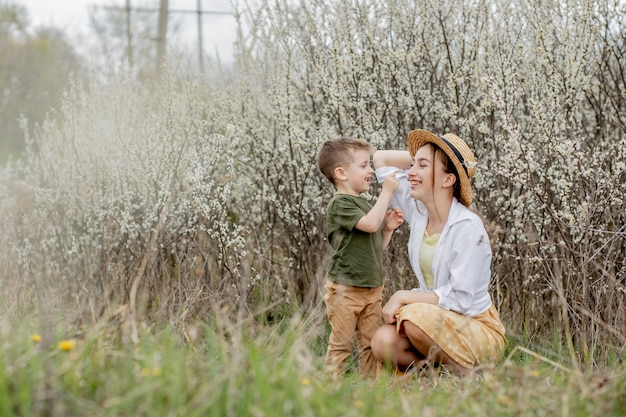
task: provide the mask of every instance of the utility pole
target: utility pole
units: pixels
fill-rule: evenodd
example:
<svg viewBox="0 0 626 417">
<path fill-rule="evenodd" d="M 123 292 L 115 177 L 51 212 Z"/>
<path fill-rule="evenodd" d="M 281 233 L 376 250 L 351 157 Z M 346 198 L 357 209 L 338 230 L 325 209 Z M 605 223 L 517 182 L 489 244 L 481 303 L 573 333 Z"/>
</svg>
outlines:
<svg viewBox="0 0 626 417">
<path fill-rule="evenodd" d="M 163 64 L 165 59 L 166 47 L 167 21 L 168 23 L 168 0 L 161 0 L 159 10 L 158 32 L 157 41 L 157 66 L 158 64 L 157 72 L 160 73 Z"/>
<path fill-rule="evenodd" d="M 203 51 L 203 41 L 202 18 L 202 9 L 201 5 L 202 1 L 201 0 L 197 0 L 197 17 L 198 39 L 198 53 L 200 69 L 201 73 L 204 74 Z"/>
<path fill-rule="evenodd" d="M 130 0 L 126 0 L 126 19 L 127 41 L 127 52 L 129 65 L 129 69 L 133 67 L 133 53 L 131 23 L 131 9 Z"/>
</svg>

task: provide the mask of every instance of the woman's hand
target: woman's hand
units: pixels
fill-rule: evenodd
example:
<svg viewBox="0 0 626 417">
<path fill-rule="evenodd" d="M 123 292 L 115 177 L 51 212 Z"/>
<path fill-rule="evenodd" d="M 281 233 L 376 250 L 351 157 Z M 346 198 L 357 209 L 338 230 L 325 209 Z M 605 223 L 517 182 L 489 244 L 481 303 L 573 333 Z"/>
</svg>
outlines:
<svg viewBox="0 0 626 417">
<path fill-rule="evenodd" d="M 394 293 L 382 309 L 382 314 L 383 318 L 388 325 L 396 322 L 396 314 L 400 308 L 406 305 L 414 303 L 425 303 L 437 305 L 440 299 L 434 291 L 421 292 L 408 290 L 399 290 Z"/>
<path fill-rule="evenodd" d="M 400 308 L 406 304 L 403 297 L 406 290 L 399 290 L 393 294 L 385 305 L 382 310 L 383 318 L 386 324 L 391 324 L 396 322 L 396 313 Z"/>
</svg>

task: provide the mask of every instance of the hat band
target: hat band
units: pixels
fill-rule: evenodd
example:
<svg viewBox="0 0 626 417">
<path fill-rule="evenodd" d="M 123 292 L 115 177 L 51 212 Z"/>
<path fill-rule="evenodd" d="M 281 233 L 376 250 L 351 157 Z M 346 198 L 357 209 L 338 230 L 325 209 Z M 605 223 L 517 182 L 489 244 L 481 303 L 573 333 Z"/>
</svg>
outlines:
<svg viewBox="0 0 626 417">
<path fill-rule="evenodd" d="M 456 147 L 453 146 L 449 141 L 442 137 L 440 137 L 441 140 L 447 145 L 448 145 L 455 155 L 460 162 L 460 163 L 464 170 L 469 179 L 469 175 L 464 158 L 463 157 Z"/>
</svg>

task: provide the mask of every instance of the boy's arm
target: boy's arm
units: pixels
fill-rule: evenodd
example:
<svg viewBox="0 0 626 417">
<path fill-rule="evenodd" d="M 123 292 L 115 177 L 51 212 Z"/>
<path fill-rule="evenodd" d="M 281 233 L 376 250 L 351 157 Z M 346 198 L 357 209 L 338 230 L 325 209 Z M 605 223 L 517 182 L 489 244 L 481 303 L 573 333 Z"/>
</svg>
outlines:
<svg viewBox="0 0 626 417">
<path fill-rule="evenodd" d="M 404 214 L 402 210 L 398 208 L 388 211 L 385 218 L 383 232 L 383 247 L 385 250 L 390 242 L 393 232 L 396 229 L 404 222 Z"/>
<path fill-rule="evenodd" d="M 391 238 L 393 234 L 393 230 L 389 230 L 385 229 L 383 231 L 383 249 L 386 249 L 390 242 Z"/>
<path fill-rule="evenodd" d="M 399 185 L 398 179 L 393 174 L 388 176 L 383 184 L 382 190 L 373 208 L 356 223 L 355 228 L 366 233 L 373 233 L 378 231 L 385 218 L 388 208 L 390 205 L 393 193 Z"/>
</svg>

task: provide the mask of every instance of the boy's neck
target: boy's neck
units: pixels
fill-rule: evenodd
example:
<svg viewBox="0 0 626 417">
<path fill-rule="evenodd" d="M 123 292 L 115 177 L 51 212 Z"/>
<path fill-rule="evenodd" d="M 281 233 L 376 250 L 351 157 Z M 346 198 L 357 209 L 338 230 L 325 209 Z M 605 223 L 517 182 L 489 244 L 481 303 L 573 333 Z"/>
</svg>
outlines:
<svg viewBox="0 0 626 417">
<path fill-rule="evenodd" d="M 362 194 L 361 193 L 344 186 L 341 182 L 340 184 L 336 185 L 336 193 L 342 194 L 346 194 L 358 197 Z"/>
</svg>

